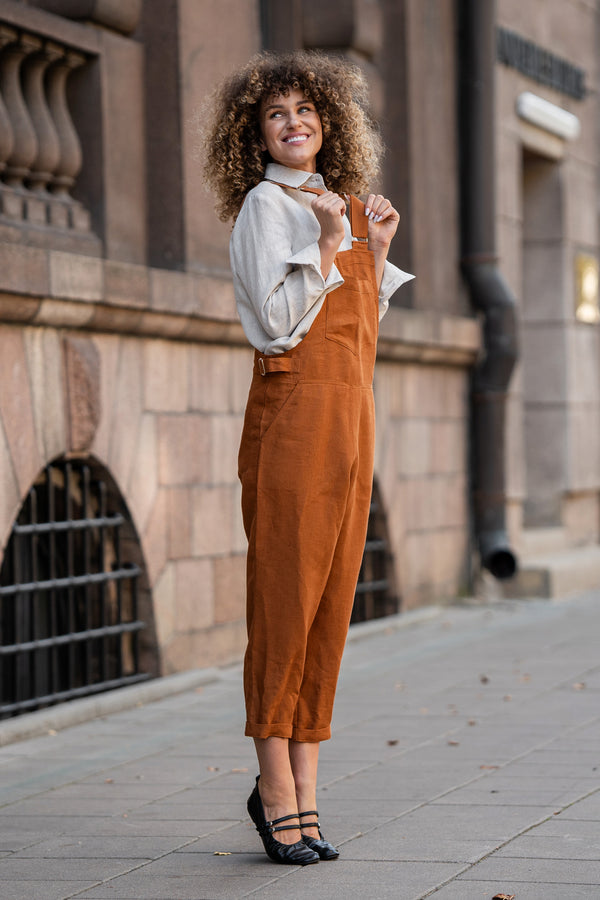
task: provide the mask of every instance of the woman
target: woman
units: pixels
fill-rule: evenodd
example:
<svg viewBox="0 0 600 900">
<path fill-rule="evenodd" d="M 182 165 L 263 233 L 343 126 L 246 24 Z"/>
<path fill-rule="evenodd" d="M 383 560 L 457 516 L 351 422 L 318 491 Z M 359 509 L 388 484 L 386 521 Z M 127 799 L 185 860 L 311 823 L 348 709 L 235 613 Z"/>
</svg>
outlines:
<svg viewBox="0 0 600 900">
<path fill-rule="evenodd" d="M 410 277 L 385 260 L 400 217 L 388 199 L 370 192 L 365 205 L 345 192 L 368 192 L 369 181 L 376 175 L 382 145 L 367 113 L 367 87 L 358 67 L 314 52 L 279 55 L 261 54 L 223 84 L 215 97 L 215 113 L 207 144 L 206 176 L 218 195 L 221 219 L 234 218 L 230 252 L 236 299 L 243 328 L 256 354 L 239 455 L 243 519 L 248 540 L 247 593 L 248 644 L 245 659 L 246 734 L 254 738 L 260 772 L 247 806 L 271 860 L 302 865 L 338 858 L 339 852 L 322 836 L 315 809 L 319 743 L 329 738 L 333 701 L 365 540 L 372 487 L 374 426 L 372 384 L 378 325 L 392 293 Z"/>
</svg>

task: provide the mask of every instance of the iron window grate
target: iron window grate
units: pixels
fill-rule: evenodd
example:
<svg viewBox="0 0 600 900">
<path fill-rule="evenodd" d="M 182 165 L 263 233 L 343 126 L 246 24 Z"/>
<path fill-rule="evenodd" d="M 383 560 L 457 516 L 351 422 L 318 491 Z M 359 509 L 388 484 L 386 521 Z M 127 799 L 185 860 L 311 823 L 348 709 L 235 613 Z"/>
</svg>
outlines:
<svg viewBox="0 0 600 900">
<path fill-rule="evenodd" d="M 392 561 L 388 543 L 386 522 L 376 483 L 374 482 L 367 535 L 359 577 L 356 589 L 351 622 L 355 623 L 391 615 L 398 612 L 399 606 L 398 598 L 394 586 Z"/>
<path fill-rule="evenodd" d="M 0 718 L 145 680 L 151 676 L 140 670 L 139 636 L 147 624 L 138 617 L 138 585 L 141 572 L 140 566 L 123 562 L 121 532 L 127 518 L 121 513 L 108 513 L 108 490 L 104 480 L 93 478 L 88 464 L 71 460 L 48 465 L 33 485 L 13 527 L 0 572 Z"/>
</svg>

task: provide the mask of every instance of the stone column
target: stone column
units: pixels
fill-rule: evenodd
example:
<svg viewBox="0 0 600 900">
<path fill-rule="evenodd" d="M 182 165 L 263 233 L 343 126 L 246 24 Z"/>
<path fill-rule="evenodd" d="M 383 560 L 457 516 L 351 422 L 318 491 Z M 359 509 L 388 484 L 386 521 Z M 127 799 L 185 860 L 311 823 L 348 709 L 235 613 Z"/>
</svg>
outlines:
<svg viewBox="0 0 600 900">
<path fill-rule="evenodd" d="M 47 68 L 63 56 L 63 50 L 56 44 L 47 41 L 40 53 L 31 57 L 24 66 L 24 81 L 23 88 L 24 96 L 37 138 L 38 152 L 32 163 L 28 179 L 30 187 L 36 191 L 44 191 L 57 167 L 61 157 L 61 150 L 58 134 L 47 101 L 44 88 L 44 79 Z"/>
<path fill-rule="evenodd" d="M 51 180 L 51 187 L 54 193 L 60 196 L 67 196 L 82 165 L 81 145 L 69 112 L 66 95 L 66 82 L 72 70 L 82 65 L 85 61 L 83 54 L 68 52 L 48 70 L 48 102 L 58 137 L 60 152 L 60 157 Z"/>
<path fill-rule="evenodd" d="M 17 38 L 17 32 L 7 26 L 0 26 L 0 173 L 4 170 L 6 163 L 12 152 L 14 144 L 14 134 L 8 111 L 3 100 L 1 89 L 2 85 L 2 78 L 1 73 L 3 68 L 2 53 L 4 47 L 15 42 Z M 0 182 L 0 212 L 7 217 L 20 216 L 20 201 L 15 202 L 14 194 Z"/>
<path fill-rule="evenodd" d="M 9 44 L 2 54 L 0 69 L 0 88 L 6 107 L 13 131 L 13 145 L 12 150 L 6 161 L 3 177 L 6 184 L 18 190 L 23 187 L 23 179 L 27 177 L 38 150 L 37 137 L 23 95 L 20 76 L 23 60 L 30 54 L 39 50 L 42 44 L 40 39 L 23 34 L 17 42 Z"/>
<path fill-rule="evenodd" d="M 7 160 L 12 152 L 14 144 L 14 138 L 13 131 L 7 109 L 0 93 L 0 171 L 4 170 Z M 12 29 L 1 25 L 0 30 L 0 54 L 5 46 L 14 43 L 17 37 L 17 33 Z"/>
</svg>

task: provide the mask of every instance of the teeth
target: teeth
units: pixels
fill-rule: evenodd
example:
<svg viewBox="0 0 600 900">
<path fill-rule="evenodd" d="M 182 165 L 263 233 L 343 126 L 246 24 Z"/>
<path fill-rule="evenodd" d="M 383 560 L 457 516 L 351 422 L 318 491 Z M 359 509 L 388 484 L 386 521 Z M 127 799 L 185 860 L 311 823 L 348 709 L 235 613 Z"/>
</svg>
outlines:
<svg viewBox="0 0 600 900">
<path fill-rule="evenodd" d="M 293 143 L 302 142 L 306 140 L 308 136 L 302 136 L 287 138 L 284 142 Z"/>
</svg>

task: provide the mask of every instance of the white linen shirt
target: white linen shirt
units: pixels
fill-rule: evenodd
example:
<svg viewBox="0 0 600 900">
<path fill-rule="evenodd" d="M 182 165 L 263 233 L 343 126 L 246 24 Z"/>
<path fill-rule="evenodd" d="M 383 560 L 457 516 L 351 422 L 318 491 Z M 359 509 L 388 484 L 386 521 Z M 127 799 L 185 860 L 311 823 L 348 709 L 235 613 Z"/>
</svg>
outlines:
<svg viewBox="0 0 600 900">
<path fill-rule="evenodd" d="M 335 264 L 325 280 L 322 275 L 319 245 L 320 225 L 311 208 L 315 195 L 296 189 L 304 186 L 326 189 L 321 176 L 271 163 L 266 167 L 265 180 L 248 193 L 233 229 L 230 242 L 230 257 L 237 308 L 245 334 L 252 345 L 265 355 L 276 355 L 294 347 L 305 337 L 322 306 L 326 295 L 345 282 Z M 386 313 L 390 298 L 400 285 L 414 277 L 386 261 L 379 293 L 379 319 Z M 344 216 L 345 235 L 340 246 L 340 252 L 352 248 L 352 237 L 348 218 Z M 272 181 L 286 184 L 290 189 L 283 189 Z"/>
</svg>

